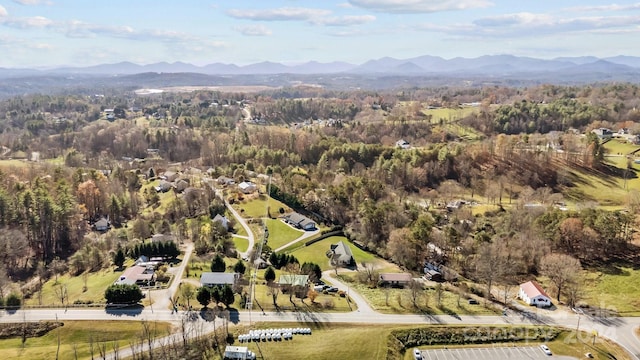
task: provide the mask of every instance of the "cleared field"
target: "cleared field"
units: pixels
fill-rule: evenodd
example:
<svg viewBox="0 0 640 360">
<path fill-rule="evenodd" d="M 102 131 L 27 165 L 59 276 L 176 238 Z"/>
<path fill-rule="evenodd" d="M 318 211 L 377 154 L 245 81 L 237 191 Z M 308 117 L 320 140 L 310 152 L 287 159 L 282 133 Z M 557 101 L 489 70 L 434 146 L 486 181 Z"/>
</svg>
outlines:
<svg viewBox="0 0 640 360">
<path fill-rule="evenodd" d="M 42 360 L 56 359 L 57 342 L 60 336 L 60 348 L 58 360 L 99 358 L 98 346 L 105 344 L 107 351 L 113 351 L 114 346 L 124 349 L 129 347 L 130 341 L 136 341 L 143 331 L 143 324 L 139 321 L 101 321 L 99 328 L 94 321 L 66 321 L 63 326 L 51 331 L 40 337 L 28 338 L 23 345 L 20 337 L 0 340 L 0 356 L 6 360 L 19 359 Z M 156 337 L 166 336 L 171 333 L 172 326 L 167 323 L 152 323 L 151 328 Z M 93 355 L 90 350 L 90 341 L 93 341 Z"/>
<path fill-rule="evenodd" d="M 431 116 L 431 122 L 435 123 L 439 123 L 441 122 L 445 123 L 459 120 L 469 115 L 479 112 L 479 107 L 462 107 L 458 108 L 443 108 L 427 109 L 423 110 L 423 113 L 428 116 Z"/>
<path fill-rule="evenodd" d="M 277 216 L 279 208 L 289 209 L 286 205 L 281 202 L 269 197 L 267 202 L 267 195 L 261 195 L 258 197 L 233 204 L 233 206 L 240 214 L 243 218 L 260 218 L 267 217 L 267 207 L 268 205 L 272 216 Z"/>
<path fill-rule="evenodd" d="M 585 295 L 584 302 L 593 306 L 614 311 L 619 313 L 623 316 L 640 316 L 640 269 L 635 269 L 628 267 L 610 266 L 610 267 L 588 272 L 586 276 L 584 291 Z"/>
<path fill-rule="evenodd" d="M 58 282 L 56 283 L 54 277 L 44 284 L 40 293 L 33 294 L 32 297 L 26 300 L 26 305 L 39 305 L 62 306 L 59 294 L 62 289 L 66 289 L 67 297 L 66 303 L 71 304 L 77 301 L 82 302 L 104 303 L 104 293 L 107 287 L 112 284 L 122 272 L 117 272 L 110 268 L 98 272 L 77 276 L 63 275 L 58 277 Z M 85 283 L 86 279 L 86 289 L 84 289 Z"/>
<path fill-rule="evenodd" d="M 634 151 L 640 149 L 640 146 L 633 144 L 629 143 L 629 142 L 616 139 L 612 139 L 603 145 L 604 148 L 608 154 L 615 155 L 625 155 L 629 154 Z"/>
</svg>

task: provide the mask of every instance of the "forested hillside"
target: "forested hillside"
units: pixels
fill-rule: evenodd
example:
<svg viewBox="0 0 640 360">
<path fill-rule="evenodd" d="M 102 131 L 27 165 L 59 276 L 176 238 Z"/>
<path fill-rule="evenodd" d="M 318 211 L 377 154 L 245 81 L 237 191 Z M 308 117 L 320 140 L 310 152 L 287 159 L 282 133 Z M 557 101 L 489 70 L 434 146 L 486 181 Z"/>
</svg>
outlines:
<svg viewBox="0 0 640 360">
<path fill-rule="evenodd" d="M 48 276 L 60 262 L 78 274 L 107 266 L 115 249 L 156 233 L 170 232 L 206 243 L 210 248 L 233 248 L 227 236 L 216 231 L 202 235 L 194 219 L 205 222 L 225 208 L 205 179 L 227 176 L 239 181 L 269 172 L 288 205 L 330 227 L 342 228 L 353 242 L 410 270 L 419 270 L 426 260 L 449 265 L 464 276 L 482 283 L 511 283 L 545 271 L 550 254 L 565 254 L 588 266 L 611 261 L 637 261 L 634 240 L 639 202 L 634 138 L 616 147 L 590 131 L 602 128 L 631 135 L 640 133 L 638 86 L 627 84 L 568 87 L 546 85 L 528 88 L 487 87 L 414 89 L 395 92 L 333 91 L 305 87 L 250 93 L 231 93 L 207 91 L 173 92 L 141 96 L 129 91 L 105 95 L 28 95 L 0 101 L 0 246 L 3 258 L 0 279 L 25 283 L 31 278 Z M 153 189 L 156 177 L 169 169 L 188 174 L 189 187 L 197 190 L 170 197 Z M 114 229 L 99 237 L 93 228 L 100 218 L 108 218 Z M 607 182 L 612 196 L 585 187 L 597 179 Z M 411 146 L 395 146 L 401 138 Z"/>
</svg>

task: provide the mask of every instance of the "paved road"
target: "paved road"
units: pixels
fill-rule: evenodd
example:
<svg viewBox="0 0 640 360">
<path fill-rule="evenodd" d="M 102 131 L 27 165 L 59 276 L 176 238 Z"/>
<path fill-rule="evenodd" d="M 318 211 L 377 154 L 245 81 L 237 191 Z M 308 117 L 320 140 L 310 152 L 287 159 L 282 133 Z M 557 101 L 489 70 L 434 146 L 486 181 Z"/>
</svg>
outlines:
<svg viewBox="0 0 640 360">
<path fill-rule="evenodd" d="M 374 316 L 378 314 L 377 313 L 364 298 L 359 293 L 355 291 L 351 291 L 350 287 L 333 276 L 335 274 L 334 270 L 327 270 L 322 273 L 322 278 L 327 279 L 331 284 L 339 289 L 348 293 L 349 297 L 352 301 L 356 303 L 357 307 L 357 312 Z"/>
<path fill-rule="evenodd" d="M 240 312 L 232 314 L 231 321 L 235 323 L 240 322 L 250 324 L 257 322 L 292 322 L 322 325 L 322 323 L 400 324 L 446 324 L 469 325 L 542 324 L 562 326 L 575 329 L 578 323 L 578 316 L 564 313 L 556 315 L 532 317 L 512 316 L 490 316 L 408 315 L 382 314 L 359 311 L 344 313 L 276 312 L 268 312 L 263 315 L 254 313 L 251 319 L 248 312 Z M 25 321 L 55 320 L 57 315 L 58 320 L 91 320 L 95 321 L 106 320 L 138 320 L 179 322 L 183 313 L 176 314 L 164 309 L 152 311 L 148 309 L 142 309 L 135 311 L 68 309 L 40 309 L 36 310 L 20 310 L 10 313 L 4 311 L 0 312 L 0 323 L 17 323 Z M 581 316 L 580 321 L 580 329 L 590 334 L 595 330 L 600 337 L 605 337 L 617 342 L 625 348 L 632 354 L 634 359 L 640 359 L 640 340 L 634 335 L 633 331 L 640 326 L 640 318 L 618 318 L 598 319 Z M 582 339 L 586 341 L 591 341 L 591 334 L 588 339 Z"/>
<path fill-rule="evenodd" d="M 152 290 L 148 296 L 151 296 L 153 310 L 165 310 L 170 308 L 171 300 L 170 300 L 176 293 L 180 285 L 186 266 L 188 266 L 189 260 L 194 248 L 193 243 L 186 243 L 183 259 L 179 266 L 169 270 L 173 275 L 173 280 L 169 288 L 161 290 Z"/>
<path fill-rule="evenodd" d="M 234 216 L 238 222 L 244 229 L 247 234 L 247 239 L 249 243 L 248 247 L 246 252 L 239 252 L 242 258 L 248 257 L 249 254 L 253 248 L 255 243 L 255 239 L 254 235 L 245 219 L 225 200 L 224 201 L 227 208 Z"/>
</svg>

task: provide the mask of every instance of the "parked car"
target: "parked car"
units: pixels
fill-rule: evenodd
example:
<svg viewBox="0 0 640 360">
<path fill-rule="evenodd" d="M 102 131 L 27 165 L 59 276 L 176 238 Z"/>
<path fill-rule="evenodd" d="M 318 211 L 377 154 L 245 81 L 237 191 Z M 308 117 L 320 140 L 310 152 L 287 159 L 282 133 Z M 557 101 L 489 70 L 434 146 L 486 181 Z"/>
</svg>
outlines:
<svg viewBox="0 0 640 360">
<path fill-rule="evenodd" d="M 475 299 L 469 299 L 468 302 L 468 304 L 475 305 L 479 304 L 479 302 Z"/>
<path fill-rule="evenodd" d="M 413 355 L 415 360 L 422 360 L 423 358 L 421 353 L 419 349 L 415 348 L 417 349 L 413 349 Z"/>
<path fill-rule="evenodd" d="M 549 356 L 553 355 L 552 354 L 552 353 L 548 346 L 544 344 L 540 345 L 540 347 L 545 354 Z"/>
<path fill-rule="evenodd" d="M 315 285 L 313 288 L 314 290 L 318 292 L 322 292 L 324 290 L 324 286 L 322 285 Z"/>
<path fill-rule="evenodd" d="M 340 290 L 336 287 L 328 287 L 330 288 L 326 289 L 326 291 L 331 293 L 336 292 L 337 292 Z"/>
</svg>

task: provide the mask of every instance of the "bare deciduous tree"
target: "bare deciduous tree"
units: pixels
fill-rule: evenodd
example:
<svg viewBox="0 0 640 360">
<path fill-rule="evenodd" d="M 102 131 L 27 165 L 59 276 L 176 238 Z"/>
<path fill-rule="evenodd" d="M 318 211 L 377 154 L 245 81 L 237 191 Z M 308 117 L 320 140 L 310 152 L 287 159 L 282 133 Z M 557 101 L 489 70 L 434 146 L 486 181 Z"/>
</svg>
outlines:
<svg viewBox="0 0 640 360">
<path fill-rule="evenodd" d="M 541 274 L 548 276 L 551 281 L 555 286 L 557 290 L 557 295 L 556 299 L 559 303 L 562 292 L 565 290 L 565 286 L 576 281 L 578 275 L 582 268 L 579 260 L 571 256 L 563 254 L 549 254 L 542 258 L 540 264 L 540 270 Z"/>
</svg>

